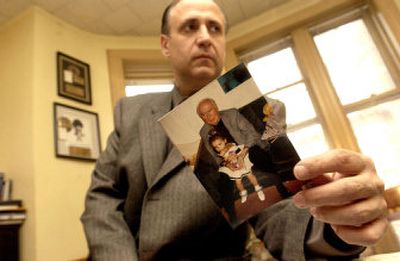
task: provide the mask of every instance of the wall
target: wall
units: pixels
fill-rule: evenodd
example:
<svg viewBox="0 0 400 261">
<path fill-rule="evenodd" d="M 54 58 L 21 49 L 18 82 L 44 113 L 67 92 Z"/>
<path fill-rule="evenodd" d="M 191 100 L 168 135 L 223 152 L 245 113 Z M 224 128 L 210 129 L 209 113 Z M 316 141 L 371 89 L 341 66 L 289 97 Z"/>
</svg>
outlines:
<svg viewBox="0 0 400 261">
<path fill-rule="evenodd" d="M 107 91 L 108 83 L 106 63 L 104 55 L 104 50 L 94 46 L 95 38 L 91 35 L 71 27 L 55 19 L 38 9 L 33 9 L 34 15 L 34 67 L 33 108 L 34 122 L 33 133 L 35 172 L 36 221 L 35 225 L 37 230 L 36 260 L 65 260 L 83 257 L 87 254 L 86 245 L 79 218 L 83 210 L 83 198 L 89 184 L 90 173 L 94 165 L 94 163 L 56 158 L 54 156 L 53 125 L 53 105 L 54 101 L 99 113 L 101 140 L 104 145 L 106 135 L 111 129 L 111 116 L 110 97 Z M 93 99 L 92 107 L 84 104 L 56 96 L 56 51 L 61 51 L 90 64 Z"/>
<path fill-rule="evenodd" d="M 152 47 L 159 46 L 158 38 L 140 38 L 99 36 L 82 31 L 67 24 L 38 8 L 31 8 L 17 18 L 0 28 L 0 107 L 0 170 L 5 172 L 14 180 L 15 186 L 14 197 L 23 199 L 28 212 L 28 218 L 22 228 L 22 260 L 70 260 L 85 257 L 88 253 L 82 227 L 79 218 L 83 210 L 84 196 L 89 185 L 91 172 L 95 163 L 63 159 L 54 157 L 53 124 L 53 101 L 99 113 L 102 148 L 106 145 L 106 138 L 112 129 L 112 109 L 110 93 L 106 51 L 108 48 L 117 49 Z M 92 106 L 87 105 L 57 96 L 56 83 L 56 51 L 60 51 L 90 64 L 93 101 Z"/>
<path fill-rule="evenodd" d="M 23 227 L 23 234 L 30 236 L 25 238 L 20 242 L 26 252 L 33 253 L 36 242 L 35 214 L 34 179 L 33 140 L 33 118 L 32 116 L 33 104 L 32 96 L 33 92 L 33 48 L 32 44 L 33 40 L 33 25 L 32 21 L 33 17 L 33 13 L 25 13 L 10 23 L 0 28 L 0 144 L 0 171 L 5 171 L 7 179 L 12 177 L 14 194 L 17 198 L 23 198 L 27 207 L 28 205 L 29 218 L 25 223 Z"/>
</svg>

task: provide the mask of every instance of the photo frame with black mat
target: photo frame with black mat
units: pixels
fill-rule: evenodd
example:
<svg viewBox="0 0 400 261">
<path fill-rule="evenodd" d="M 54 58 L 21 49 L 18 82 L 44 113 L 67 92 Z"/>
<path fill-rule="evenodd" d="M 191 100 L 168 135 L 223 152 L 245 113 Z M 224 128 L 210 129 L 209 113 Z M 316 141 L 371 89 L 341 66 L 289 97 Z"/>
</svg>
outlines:
<svg viewBox="0 0 400 261">
<path fill-rule="evenodd" d="M 54 123 L 55 153 L 57 157 L 68 158 L 92 161 L 96 160 L 100 154 L 101 148 L 99 126 L 99 122 L 97 113 L 88 111 L 58 103 L 54 103 Z"/>
<path fill-rule="evenodd" d="M 60 52 L 57 52 L 57 67 L 58 89 L 58 95 L 84 103 L 88 104 L 92 104 L 91 89 L 90 72 L 90 68 L 89 64 L 72 57 Z"/>
</svg>

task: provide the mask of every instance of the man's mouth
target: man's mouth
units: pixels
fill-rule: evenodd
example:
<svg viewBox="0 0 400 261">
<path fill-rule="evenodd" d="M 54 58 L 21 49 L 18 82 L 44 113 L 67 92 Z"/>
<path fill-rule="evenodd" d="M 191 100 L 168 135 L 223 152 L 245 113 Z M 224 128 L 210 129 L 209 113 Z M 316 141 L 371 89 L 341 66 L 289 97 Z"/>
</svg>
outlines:
<svg viewBox="0 0 400 261">
<path fill-rule="evenodd" d="M 195 56 L 195 59 L 207 59 L 214 60 L 213 56 L 206 54 L 203 54 Z"/>
</svg>

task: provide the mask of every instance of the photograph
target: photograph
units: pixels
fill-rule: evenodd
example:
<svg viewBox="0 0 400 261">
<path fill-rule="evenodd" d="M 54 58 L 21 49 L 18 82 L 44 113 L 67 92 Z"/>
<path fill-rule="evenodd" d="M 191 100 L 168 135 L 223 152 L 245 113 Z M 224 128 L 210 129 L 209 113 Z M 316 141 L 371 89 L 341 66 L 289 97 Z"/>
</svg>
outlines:
<svg viewBox="0 0 400 261">
<path fill-rule="evenodd" d="M 55 146 L 56 156 L 60 157 L 77 159 L 95 161 L 100 154 L 101 149 L 99 127 L 99 122 L 97 113 L 92 112 L 69 106 L 58 103 L 54 103 L 54 116 Z"/>
<path fill-rule="evenodd" d="M 169 113 L 159 120 L 166 132 L 183 156 L 186 162 L 193 170 L 195 175 L 219 207 L 223 215 L 234 228 L 264 209 L 285 198 L 292 196 L 302 188 L 304 182 L 296 180 L 293 174 L 293 168 L 300 159 L 286 133 L 286 118 L 285 103 L 262 95 L 244 64 L 240 64 L 220 77 L 186 100 Z"/>
<path fill-rule="evenodd" d="M 57 52 L 57 68 L 58 90 L 58 95 L 84 103 L 88 104 L 92 104 L 91 90 L 90 71 L 90 66 L 86 63 L 60 52 Z"/>
</svg>

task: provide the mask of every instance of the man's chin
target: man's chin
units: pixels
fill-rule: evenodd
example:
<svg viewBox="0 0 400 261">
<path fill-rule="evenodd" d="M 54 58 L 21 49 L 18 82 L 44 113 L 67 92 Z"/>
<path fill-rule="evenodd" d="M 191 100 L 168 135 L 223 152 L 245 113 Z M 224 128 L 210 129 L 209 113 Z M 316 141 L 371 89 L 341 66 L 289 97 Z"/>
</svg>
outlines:
<svg viewBox="0 0 400 261">
<path fill-rule="evenodd" d="M 205 82 L 210 82 L 215 79 L 219 76 L 219 72 L 215 69 L 217 68 L 212 67 L 200 66 L 202 67 L 198 67 L 193 70 L 192 75 L 195 78 Z"/>
</svg>

